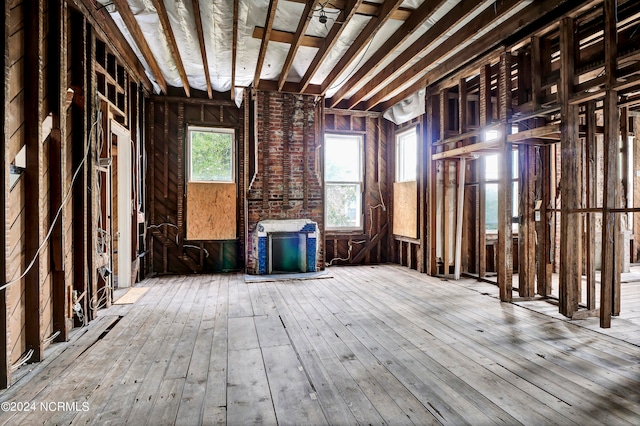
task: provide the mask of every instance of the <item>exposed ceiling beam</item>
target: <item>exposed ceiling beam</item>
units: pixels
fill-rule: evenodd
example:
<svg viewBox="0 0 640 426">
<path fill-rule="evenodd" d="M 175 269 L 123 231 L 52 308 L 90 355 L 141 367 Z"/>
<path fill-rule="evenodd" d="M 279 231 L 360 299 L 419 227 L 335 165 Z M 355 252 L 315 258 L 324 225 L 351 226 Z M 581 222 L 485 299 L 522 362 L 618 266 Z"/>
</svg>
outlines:
<svg viewBox="0 0 640 426">
<path fill-rule="evenodd" d="M 171 53 L 182 81 L 185 93 L 187 97 L 190 97 L 190 86 L 178 48 L 177 44 L 163 0 L 151 0 L 156 10 Z"/>
<path fill-rule="evenodd" d="M 232 53 L 231 86 L 230 92 L 231 100 L 235 100 L 235 86 L 236 70 L 237 50 L 238 28 L 239 2 L 239 0 L 234 0 L 233 23 L 233 30 Z"/>
<path fill-rule="evenodd" d="M 312 77 L 317 71 L 328 53 L 335 44 L 346 25 L 336 24 L 336 22 L 348 22 L 353 16 L 357 8 L 362 2 L 362 0 L 346 0 L 346 3 L 344 7 L 340 12 L 324 41 L 323 45 L 316 54 L 301 81 L 301 90 L 304 91 L 309 84 Z"/>
<path fill-rule="evenodd" d="M 207 56 L 205 43 L 201 16 L 199 4 L 199 0 L 192 0 L 194 13 L 194 18 L 196 26 L 202 58 L 205 76 L 208 97 L 211 99 L 213 98 L 210 75 Z"/>
<path fill-rule="evenodd" d="M 283 65 L 278 83 L 278 90 L 281 90 L 285 82 L 291 68 L 294 59 L 310 21 L 310 15 L 320 0 L 314 0 L 310 2 L 307 2 L 299 21 L 298 26 L 291 45 L 286 59 Z"/>
<path fill-rule="evenodd" d="M 379 12 L 378 11 L 382 5 L 378 3 L 363 1 L 358 7 L 354 13 L 365 16 L 378 16 Z M 409 18 L 414 11 L 410 8 L 400 7 L 391 14 L 391 19 L 400 20 L 404 21 Z M 330 2 L 332 7 L 336 9 L 345 9 L 347 1 L 343 0 L 335 0 Z M 288 1 L 299 3 L 306 3 L 308 0 L 290 0 Z"/>
<path fill-rule="evenodd" d="M 265 29 L 262 39 L 256 68 L 254 78 L 254 82 L 253 84 L 255 88 L 258 88 L 261 72 L 263 66 L 267 48 L 276 12 L 278 0 L 270 0 L 269 7 L 268 7 L 266 20 Z"/>
<path fill-rule="evenodd" d="M 133 39 L 145 60 L 151 69 L 151 71 L 157 83 L 165 95 L 167 92 L 167 83 L 157 63 L 135 18 L 126 0 L 113 0 L 114 3 Z"/>
<path fill-rule="evenodd" d="M 421 4 L 394 34 L 354 73 L 349 78 L 332 97 L 330 101 L 330 106 L 335 107 L 356 84 L 372 72 L 378 64 L 384 61 L 393 51 L 398 46 L 414 33 L 418 29 L 432 16 L 435 11 L 441 7 L 445 0 L 442 0 L 434 2 L 426 1 Z"/>
<path fill-rule="evenodd" d="M 96 30 L 100 38 L 104 40 L 111 48 L 113 52 L 129 71 L 131 74 L 136 76 L 150 93 L 153 92 L 153 86 L 147 75 L 144 67 L 123 35 L 111 17 L 111 14 L 96 10 L 96 4 L 91 0 L 71 0 L 70 3 L 83 12 L 84 15 Z"/>
<path fill-rule="evenodd" d="M 335 81 L 338 77 L 355 59 L 371 42 L 378 30 L 390 19 L 391 13 L 399 7 L 403 0 L 387 0 L 381 6 L 378 11 L 378 16 L 370 19 L 363 29 L 324 80 L 321 86 L 324 94 Z"/>
<path fill-rule="evenodd" d="M 440 39 L 440 36 L 468 16 L 483 1 L 477 0 L 471 0 L 469 1 L 463 1 L 458 4 L 432 26 L 417 40 L 410 46 L 401 53 L 389 64 L 363 86 L 348 100 L 348 107 L 351 108 L 357 104 L 363 99 L 370 94 L 380 90 L 390 84 L 396 83 L 400 84 L 399 77 L 392 81 L 394 75 L 416 57 L 420 57 Z M 406 75 L 416 72 L 416 66 L 413 66 L 403 74 L 405 79 L 402 83 L 408 81 Z M 517 3 L 517 0 L 506 0 L 512 6 Z M 488 8 L 493 15 L 493 6 Z M 463 27 L 457 34 L 465 31 Z M 454 34 L 449 40 L 456 37 Z M 476 18 L 475 22 L 480 22 Z"/>
<path fill-rule="evenodd" d="M 292 44 L 294 41 L 295 33 L 272 29 L 270 39 L 270 41 Z M 303 35 L 300 39 L 300 46 L 320 48 L 324 42 L 324 38 L 315 36 Z M 262 39 L 264 32 L 264 28 L 256 26 L 251 37 L 258 39 Z"/>
<path fill-rule="evenodd" d="M 470 22 L 427 54 L 388 84 L 384 85 L 381 89 L 366 102 L 366 109 L 370 109 L 397 91 L 408 82 L 413 80 L 430 66 L 473 37 L 476 33 L 497 20 L 502 16 L 510 11 L 521 2 L 517 0 L 506 0 L 499 4 L 497 8 L 489 7 L 479 14 Z M 466 53 L 481 52 L 466 48 L 463 52 L 459 52 L 459 56 Z M 521 20 L 512 19 L 511 21 L 522 22 Z"/>
<path fill-rule="evenodd" d="M 382 109 L 386 109 L 394 105 L 413 93 L 428 85 L 436 82 L 475 58 L 479 55 L 500 44 L 503 40 L 537 19 L 547 14 L 556 22 L 559 18 L 558 13 L 554 13 L 559 7 L 569 4 L 573 4 L 572 0 L 544 0 L 533 2 L 519 13 L 517 19 L 508 19 L 470 45 L 461 52 L 442 64 L 423 75 L 409 87 L 381 104 Z M 375 105 L 369 99 L 364 108 L 371 108 Z"/>
</svg>

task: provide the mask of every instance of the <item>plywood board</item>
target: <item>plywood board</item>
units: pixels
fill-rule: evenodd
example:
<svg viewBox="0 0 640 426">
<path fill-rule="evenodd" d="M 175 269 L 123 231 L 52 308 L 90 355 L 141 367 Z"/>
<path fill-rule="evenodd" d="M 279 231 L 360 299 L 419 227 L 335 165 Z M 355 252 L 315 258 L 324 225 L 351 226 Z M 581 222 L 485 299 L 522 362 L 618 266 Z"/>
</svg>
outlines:
<svg viewBox="0 0 640 426">
<path fill-rule="evenodd" d="M 145 294 L 149 287 L 131 287 L 123 296 L 112 304 L 132 304 L 136 302 L 141 296 Z"/>
<path fill-rule="evenodd" d="M 417 227 L 418 210 L 417 207 L 417 181 L 411 181 L 409 182 L 394 182 L 393 187 L 394 192 L 393 213 L 393 234 L 413 238 L 418 238 Z"/>
<path fill-rule="evenodd" d="M 235 183 L 188 183 L 187 188 L 187 240 L 216 240 L 235 239 L 237 235 L 237 192 Z"/>
</svg>

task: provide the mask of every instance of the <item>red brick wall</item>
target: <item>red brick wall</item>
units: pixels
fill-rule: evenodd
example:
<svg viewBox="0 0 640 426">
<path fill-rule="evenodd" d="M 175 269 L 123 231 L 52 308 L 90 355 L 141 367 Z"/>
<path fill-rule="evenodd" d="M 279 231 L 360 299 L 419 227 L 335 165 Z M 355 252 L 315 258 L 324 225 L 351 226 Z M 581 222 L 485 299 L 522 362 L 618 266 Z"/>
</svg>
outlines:
<svg viewBox="0 0 640 426">
<path fill-rule="evenodd" d="M 256 271 L 256 262 L 252 253 L 252 236 L 258 222 L 267 219 L 309 219 L 317 223 L 320 234 L 317 244 L 319 248 L 316 269 L 324 269 L 324 225 L 323 188 L 321 172 L 320 144 L 318 140 L 319 116 L 313 97 L 270 92 L 257 92 L 254 99 L 257 116 L 256 130 L 257 158 L 257 168 L 247 192 L 248 247 L 246 249 L 246 270 L 251 273 Z"/>
</svg>

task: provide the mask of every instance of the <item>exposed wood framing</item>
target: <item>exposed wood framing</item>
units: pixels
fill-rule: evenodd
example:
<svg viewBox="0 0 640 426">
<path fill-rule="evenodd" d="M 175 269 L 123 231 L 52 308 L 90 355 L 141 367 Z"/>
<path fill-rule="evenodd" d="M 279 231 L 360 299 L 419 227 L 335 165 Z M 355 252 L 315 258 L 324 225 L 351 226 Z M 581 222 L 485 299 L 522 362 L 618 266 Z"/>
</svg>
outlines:
<svg viewBox="0 0 640 426">
<path fill-rule="evenodd" d="M 576 47 L 575 32 L 575 22 L 573 18 L 565 17 L 560 21 L 560 73 L 559 94 L 561 106 L 562 127 L 563 125 L 561 148 L 561 221 L 560 244 L 560 281 L 559 296 L 560 312 L 569 317 L 577 310 L 580 297 L 582 270 L 582 231 L 583 215 L 579 213 L 570 213 L 569 209 L 582 208 L 582 146 L 578 133 L 578 107 L 569 104 L 569 99 L 573 91 L 575 80 Z"/>
<path fill-rule="evenodd" d="M 32 361 L 41 361 L 44 356 L 44 347 L 42 341 L 41 300 L 41 282 L 44 271 L 44 255 L 40 255 L 38 249 L 44 238 L 44 228 L 47 224 L 43 222 L 42 214 L 45 207 L 42 197 L 43 181 L 42 177 L 43 163 L 43 145 L 41 123 L 43 108 L 44 86 L 42 65 L 43 47 L 43 0 L 25 0 L 24 7 L 33 12 L 25 15 L 25 80 L 30 83 L 25 85 L 25 94 L 24 111 L 26 131 L 25 137 L 27 162 L 25 174 L 25 185 L 33 201 L 25 206 L 26 223 L 33 224 L 25 228 L 26 248 L 26 256 L 28 260 L 35 259 L 33 266 L 25 276 L 25 310 L 32 313 L 25 320 L 26 348 L 33 351 Z"/>
<path fill-rule="evenodd" d="M 378 64 L 384 61 L 393 50 L 394 48 L 402 43 L 416 31 L 441 5 L 444 1 L 440 0 L 435 2 L 425 2 L 420 5 L 394 34 L 386 40 L 384 44 L 356 71 L 350 77 L 330 99 L 331 106 L 336 106 L 356 84 L 372 73 Z M 357 104 L 359 100 L 352 97 L 348 102 L 347 107 L 351 108 Z"/>
<path fill-rule="evenodd" d="M 129 31 L 145 60 L 149 66 L 154 77 L 164 94 L 167 94 L 167 83 L 154 56 L 153 55 L 147 42 L 128 4 L 127 0 L 113 0 L 116 7 Z"/>
<path fill-rule="evenodd" d="M 49 92 L 52 99 L 53 125 L 51 136 L 49 157 L 50 161 L 50 174 L 51 188 L 50 209 L 49 214 L 52 221 L 56 216 L 58 207 L 63 205 L 64 192 L 68 190 L 65 175 L 67 163 L 67 128 L 66 124 L 67 110 L 66 88 L 68 87 L 67 76 L 67 6 L 65 1 L 59 0 L 50 5 L 50 13 L 54 21 L 51 31 L 50 38 L 54 40 L 53 46 L 60 46 L 59 50 L 50 48 L 50 69 L 56 77 L 50 80 Z M 69 219 L 66 208 L 63 208 L 53 231 L 51 239 L 51 250 L 53 322 L 53 332 L 60 331 L 57 341 L 68 341 L 69 326 L 67 319 L 68 301 L 67 292 L 67 285 L 65 281 L 65 228 Z"/>
<path fill-rule="evenodd" d="M 2 205 L 6 206 L 8 201 L 9 187 L 9 174 L 8 151 L 10 135 L 7 130 L 9 126 L 10 79 L 9 70 L 10 64 L 9 43 L 10 25 L 10 2 L 4 2 L 0 21 L 3 37 L 3 44 L 2 67 L 0 73 L 3 83 L 0 98 L 0 111 L 2 115 L 0 122 L 0 133 L 3 143 L 0 149 L 0 177 L 2 184 L 1 195 Z M 11 382 L 10 338 L 9 317 L 9 311 L 7 303 L 7 289 L 3 287 L 0 291 L 0 333 L 1 337 L 0 344 L 0 387 L 7 388 Z M 2 223 L 2 232 L 0 232 L 0 245 L 4 253 L 0 258 L 0 286 L 4 287 L 7 280 L 7 241 L 8 229 L 6 208 L 1 208 L 0 213 L 0 223 Z"/>
<path fill-rule="evenodd" d="M 482 28 L 490 24 L 509 11 L 520 2 L 516 0 L 507 0 L 497 5 L 496 10 L 492 7 L 487 8 L 452 36 L 431 50 L 407 70 L 396 76 L 397 68 L 385 70 L 385 76 L 388 72 L 389 77 L 395 75 L 394 80 L 386 84 L 376 93 L 367 100 L 365 109 L 369 110 L 382 101 L 396 95 L 399 90 L 406 85 L 407 81 L 415 81 L 418 76 L 417 84 L 421 87 L 436 79 L 420 77 L 426 69 L 452 50 L 472 37 Z M 466 1 L 458 4 L 447 16 L 451 14 L 455 15 L 452 22 L 444 18 L 440 19 L 429 31 L 437 29 L 436 34 L 441 34 L 451 27 L 455 25 L 471 13 L 476 5 L 472 2 Z M 402 90 L 403 95 L 399 100 L 403 99 L 407 96 L 406 90 Z M 480 51 L 469 48 L 469 54 Z M 425 32 L 424 39 L 432 41 Z M 410 93 L 416 92 L 414 84 Z M 441 27 L 445 22 L 447 26 Z M 424 53 L 424 48 L 419 51 Z M 409 59 L 414 58 L 414 53 Z"/>
<path fill-rule="evenodd" d="M 233 38 L 232 45 L 231 84 L 231 101 L 235 100 L 235 92 L 236 84 L 235 86 L 236 74 L 237 48 L 238 28 L 239 0 L 234 0 L 233 25 Z"/>
<path fill-rule="evenodd" d="M 338 40 L 345 26 L 346 25 L 333 25 L 324 40 L 323 46 L 319 49 L 300 82 L 300 91 L 304 92 L 308 92 L 307 89 L 313 76 L 317 71 L 325 58 Z M 336 22 L 346 22 L 354 15 L 358 7 L 362 2 L 362 0 L 346 0 L 344 5 L 336 19 Z"/>
<path fill-rule="evenodd" d="M 519 203 L 518 258 L 519 297 L 533 297 L 535 294 L 535 280 L 536 260 L 535 241 L 536 237 L 535 232 L 535 220 L 534 216 L 535 200 L 535 174 L 536 148 L 531 146 L 523 145 L 518 147 L 519 161 L 518 160 L 519 172 L 519 188 L 520 192 Z"/>
<path fill-rule="evenodd" d="M 403 0 L 387 0 L 381 4 L 376 16 L 368 21 L 366 25 L 327 76 L 321 85 L 322 95 L 326 92 L 336 80 L 371 42 L 374 36 L 377 32 L 390 18 L 392 13 L 399 7 Z"/>
<path fill-rule="evenodd" d="M 257 90 L 260 81 L 260 77 L 270 37 L 277 8 L 278 0 L 270 0 L 267 12 L 267 16 L 266 20 L 265 29 L 262 39 L 259 53 L 253 82 L 253 87 Z"/>
<path fill-rule="evenodd" d="M 464 196 L 466 165 L 466 158 L 460 158 L 458 162 L 458 173 L 457 177 L 458 181 L 456 208 L 456 221 L 455 244 L 454 277 L 456 280 L 460 278 L 462 258 L 462 245 L 463 223 L 464 201 Z"/>
<path fill-rule="evenodd" d="M 209 68 L 208 60 L 206 50 L 202 21 L 200 10 L 200 4 L 199 0 L 192 0 L 195 21 L 196 27 L 202 59 L 204 70 L 207 92 L 209 99 L 213 98 Z M 234 14 L 236 5 L 234 3 Z M 238 36 L 234 33 L 234 38 Z M 233 87 L 232 92 L 233 94 Z"/>
<path fill-rule="evenodd" d="M 618 173 L 618 142 L 619 130 L 618 93 L 613 89 L 617 81 L 616 75 L 617 71 L 616 16 L 616 0 L 604 0 L 604 37 L 606 88 L 604 103 L 604 124 L 605 128 L 604 143 L 603 221 L 602 234 L 601 292 L 600 303 L 600 327 L 605 328 L 611 327 L 611 317 L 614 310 L 615 288 L 620 272 L 617 268 L 616 255 L 616 243 L 619 230 L 618 221 L 618 216 L 609 210 L 617 207 L 618 191 L 617 177 Z"/>
<path fill-rule="evenodd" d="M 401 53 L 386 67 L 377 74 L 350 98 L 349 104 L 353 106 L 359 102 L 368 94 L 378 91 L 373 97 L 366 102 L 366 110 L 370 110 L 381 100 L 385 98 L 394 91 L 401 80 L 405 83 L 413 79 L 425 67 L 422 60 L 398 76 L 398 70 L 404 70 L 407 63 L 417 56 L 423 55 L 426 50 L 433 46 L 439 35 L 445 32 L 469 15 L 479 2 L 475 0 L 462 2 L 457 5 L 443 17 L 436 22 L 422 37 Z M 439 56 L 449 51 L 461 42 L 460 36 L 456 35 L 441 44 L 449 45 L 445 48 L 438 46 L 429 52 L 425 57 L 429 57 L 429 64 L 433 63 Z M 398 80 L 389 81 L 396 75 Z M 419 87 L 426 87 L 425 83 Z M 514 2 L 516 0 L 508 0 Z"/>
<path fill-rule="evenodd" d="M 304 3 L 306 4 L 289 48 L 288 54 L 283 65 L 280 77 L 278 83 L 278 90 L 282 90 L 294 60 L 296 54 L 303 41 L 304 35 L 311 19 L 310 14 L 312 14 L 320 0 L 312 0 L 314 1 Z"/>
<path fill-rule="evenodd" d="M 500 143 L 499 152 L 501 156 L 501 166 L 499 170 L 498 217 L 498 241 L 497 264 L 498 283 L 500 290 L 500 301 L 509 302 L 512 298 L 512 277 L 513 271 L 512 248 L 512 190 L 513 186 L 512 181 L 512 145 L 506 141 L 510 129 L 507 123 L 510 115 L 511 99 L 511 58 L 509 53 L 503 53 L 500 58 L 499 77 L 498 87 L 499 91 L 498 111 L 501 122 L 501 128 L 498 139 Z"/>
<path fill-rule="evenodd" d="M 587 131 L 585 137 L 585 155 L 587 164 L 585 168 L 586 176 L 586 208 L 592 208 L 597 207 L 597 142 L 595 129 L 596 125 L 595 101 L 591 101 L 586 104 L 585 116 Z M 585 260 L 586 289 L 587 295 L 587 309 L 591 310 L 596 309 L 596 248 L 595 239 L 596 213 L 587 213 L 586 217 Z"/>
<path fill-rule="evenodd" d="M 167 44 L 171 53 L 172 58 L 175 64 L 181 79 L 186 96 L 190 98 L 190 86 L 178 47 L 173 32 L 167 11 L 164 3 L 161 3 L 162 0 L 151 0 L 157 12 L 159 20 L 165 36 Z"/>
<path fill-rule="evenodd" d="M 400 82 L 406 84 L 405 76 L 395 80 L 396 85 L 385 87 L 386 94 L 379 92 L 367 101 L 365 109 L 371 109 L 381 102 L 380 108 L 384 110 L 394 105 L 426 85 L 436 82 L 475 58 L 479 52 L 486 52 L 490 50 L 495 53 L 494 47 L 508 34 L 513 34 L 523 27 L 525 23 L 529 23 L 546 15 L 549 21 L 557 20 L 557 16 L 548 12 L 557 9 L 564 9 L 569 4 L 569 0 L 560 1 L 556 0 L 543 0 L 533 2 L 519 13 L 518 19 L 508 19 L 481 37 L 459 53 L 415 80 L 417 74 L 407 75 L 406 78 L 415 82 L 398 93 Z M 485 25 L 498 17 L 494 12 L 493 8 L 489 8 L 491 12 L 486 15 L 480 14 L 468 25 L 464 29 L 464 33 L 458 33 L 433 50 L 410 69 L 423 70 L 437 60 L 436 55 L 446 54 L 456 46 L 475 34 Z M 504 2 L 497 10 L 511 6 L 512 8 L 517 2 Z M 490 58 L 486 56 L 478 60 L 485 62 Z M 472 64 L 471 69 L 478 66 Z M 437 50 L 442 46 L 443 51 Z"/>
</svg>

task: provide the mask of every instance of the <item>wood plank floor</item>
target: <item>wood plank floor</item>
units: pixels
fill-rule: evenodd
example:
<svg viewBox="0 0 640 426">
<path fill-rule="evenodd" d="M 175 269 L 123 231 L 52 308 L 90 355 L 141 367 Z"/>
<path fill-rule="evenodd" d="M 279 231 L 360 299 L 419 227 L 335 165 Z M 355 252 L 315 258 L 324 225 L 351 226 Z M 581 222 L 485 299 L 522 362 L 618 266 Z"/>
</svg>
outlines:
<svg viewBox="0 0 640 426">
<path fill-rule="evenodd" d="M 557 301 L 559 293 L 559 275 L 554 273 L 552 277 L 552 295 L 555 299 L 550 299 L 519 301 L 513 302 L 518 305 L 553 317 L 565 321 L 570 321 L 574 324 L 640 346 L 640 265 L 632 264 L 629 272 L 621 274 L 621 296 L 620 315 L 612 317 L 611 328 L 606 329 L 600 328 L 599 317 L 590 317 L 578 320 L 571 320 L 559 313 Z M 496 276 L 491 276 L 484 281 L 470 280 L 451 281 L 451 282 L 499 299 L 499 292 Z M 581 309 L 586 309 L 587 288 L 586 277 L 583 276 L 581 292 Z M 600 271 L 596 275 L 596 306 L 600 305 Z M 513 280 L 513 288 L 518 288 L 518 276 L 514 273 Z M 515 301 L 518 297 L 518 293 L 514 290 L 512 295 Z"/>
<path fill-rule="evenodd" d="M 150 278 L 137 286 L 150 288 L 134 305 L 115 305 L 101 312 L 101 317 L 73 335 L 72 342 L 54 345 L 55 356 L 25 368 L 34 369 L 0 395 L 2 424 L 92 424 L 106 425 L 291 424 L 488 425 L 492 424 L 565 425 L 640 425 L 640 346 L 512 304 L 503 304 L 479 291 L 392 265 L 330 268 L 328 278 L 320 279 L 246 283 L 242 274 Z"/>
</svg>

